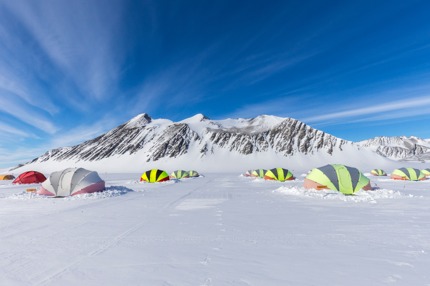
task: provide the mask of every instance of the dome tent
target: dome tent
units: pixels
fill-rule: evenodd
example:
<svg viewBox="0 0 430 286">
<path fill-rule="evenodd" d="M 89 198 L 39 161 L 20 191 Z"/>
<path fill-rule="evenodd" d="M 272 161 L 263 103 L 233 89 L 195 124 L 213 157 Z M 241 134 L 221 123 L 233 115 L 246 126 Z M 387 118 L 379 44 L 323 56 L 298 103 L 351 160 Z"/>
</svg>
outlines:
<svg viewBox="0 0 430 286">
<path fill-rule="evenodd" d="M 387 174 L 384 170 L 380 169 L 372 169 L 370 173 L 375 176 L 387 176 Z"/>
<path fill-rule="evenodd" d="M 0 175 L 0 180 L 13 180 L 16 178 L 12 175 Z"/>
<path fill-rule="evenodd" d="M 335 190 L 348 195 L 353 194 L 361 189 L 367 190 L 371 190 L 370 180 L 365 176 L 356 168 L 343 165 L 339 164 L 331 164 L 320 167 L 312 169 L 310 173 L 306 177 L 304 181 L 304 188 L 321 189 L 328 189 Z"/>
<path fill-rule="evenodd" d="M 46 178 L 42 173 L 35 171 L 28 171 L 19 175 L 12 183 L 15 184 L 30 184 L 41 183 L 45 181 L 47 179 Z"/>
<path fill-rule="evenodd" d="M 426 177 L 419 169 L 411 168 L 398 168 L 400 169 L 395 169 L 391 174 L 391 178 L 395 180 L 406 180 L 415 181 L 422 180 L 426 179 Z"/>
<path fill-rule="evenodd" d="M 274 169 L 267 170 L 264 176 L 264 179 L 269 180 L 275 180 L 280 181 L 293 180 L 294 178 L 293 174 L 288 170 L 283 168 L 272 168 Z"/>
<path fill-rule="evenodd" d="M 253 175 L 252 174 L 253 170 L 247 170 L 244 174 L 245 177 L 249 177 Z"/>
<path fill-rule="evenodd" d="M 199 177 L 200 175 L 197 171 L 193 170 L 189 170 L 191 171 L 188 171 L 189 177 Z"/>
<path fill-rule="evenodd" d="M 143 173 L 140 179 L 140 181 L 144 181 L 149 183 L 153 183 L 166 181 L 170 179 L 168 173 L 163 170 L 156 169 L 152 169 Z"/>
<path fill-rule="evenodd" d="M 177 170 L 175 171 L 170 174 L 170 178 L 179 179 L 185 178 L 189 178 L 189 175 L 187 171 L 181 170 Z"/>
<path fill-rule="evenodd" d="M 426 177 L 430 176 L 430 168 L 425 169 L 421 170 L 421 171 Z"/>
<path fill-rule="evenodd" d="M 268 171 L 265 169 L 257 169 L 253 171 L 252 170 L 251 176 L 253 177 L 264 178 L 265 174 Z"/>
<path fill-rule="evenodd" d="M 104 190 L 105 186 L 105 182 L 99 177 L 98 173 L 94 171 L 90 171 L 83 168 L 68 168 L 62 171 L 53 172 L 46 181 L 42 184 L 38 194 L 51 196 L 62 197 L 70 196 L 87 193 L 99 192 Z"/>
</svg>

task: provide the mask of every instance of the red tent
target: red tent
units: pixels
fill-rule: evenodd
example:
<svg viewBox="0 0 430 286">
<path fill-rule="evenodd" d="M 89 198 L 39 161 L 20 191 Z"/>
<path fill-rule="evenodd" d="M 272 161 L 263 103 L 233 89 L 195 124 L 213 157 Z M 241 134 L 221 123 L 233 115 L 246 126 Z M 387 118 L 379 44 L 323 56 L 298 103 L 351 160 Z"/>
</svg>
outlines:
<svg viewBox="0 0 430 286">
<path fill-rule="evenodd" d="M 45 181 L 47 179 L 46 178 L 43 174 L 36 171 L 30 171 L 20 174 L 13 182 L 13 184 L 26 184 L 41 183 Z"/>
</svg>

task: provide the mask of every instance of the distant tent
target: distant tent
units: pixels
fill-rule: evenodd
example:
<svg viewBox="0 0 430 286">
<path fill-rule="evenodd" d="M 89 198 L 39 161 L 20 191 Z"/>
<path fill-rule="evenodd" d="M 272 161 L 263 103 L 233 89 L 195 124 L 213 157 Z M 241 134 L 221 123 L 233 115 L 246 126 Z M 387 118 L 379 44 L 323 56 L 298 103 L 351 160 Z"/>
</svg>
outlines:
<svg viewBox="0 0 430 286">
<path fill-rule="evenodd" d="M 105 182 L 99 177 L 98 173 L 94 171 L 90 171 L 83 168 L 68 168 L 62 171 L 53 172 L 46 181 L 42 183 L 40 190 L 39 189 L 38 194 L 50 196 L 62 197 L 71 196 L 87 193 L 100 192 L 105 189 Z"/>
<path fill-rule="evenodd" d="M 312 169 L 310 173 L 306 177 L 304 181 L 304 188 L 321 189 L 326 189 L 335 190 L 348 195 L 352 194 L 362 189 L 367 190 L 371 190 L 370 180 L 359 171 L 358 169 L 338 164 L 331 164 L 320 167 Z"/>
<path fill-rule="evenodd" d="M 169 175 L 165 171 L 157 169 L 154 169 L 147 171 L 142 174 L 140 181 L 144 181 L 149 183 L 153 183 L 166 181 L 169 180 Z"/>
<path fill-rule="evenodd" d="M 387 176 L 387 175 L 385 171 L 381 169 L 372 169 L 370 173 L 375 176 Z"/>
<path fill-rule="evenodd" d="M 293 180 L 294 178 L 293 174 L 288 170 L 283 168 L 272 168 L 274 169 L 267 170 L 264 176 L 264 179 L 269 180 L 275 180 L 280 181 Z"/>
<path fill-rule="evenodd" d="M 0 180 L 12 180 L 16 178 L 12 175 L 0 175 Z"/>
<path fill-rule="evenodd" d="M 421 171 L 426 177 L 430 176 L 430 168 L 425 169 L 421 170 Z"/>
<path fill-rule="evenodd" d="M 47 179 L 46 178 L 43 174 L 36 171 L 28 171 L 19 175 L 13 182 L 13 184 L 26 184 L 41 183 L 45 181 Z"/>
<path fill-rule="evenodd" d="M 179 179 L 185 178 L 189 178 L 189 175 L 187 171 L 181 170 L 177 170 L 175 171 L 170 174 L 170 178 Z"/>
<path fill-rule="evenodd" d="M 411 168 L 401 168 L 394 170 L 391 174 L 391 178 L 395 180 L 406 180 L 415 181 L 422 180 L 426 179 L 426 177 L 419 169 Z"/>
<path fill-rule="evenodd" d="M 244 174 L 245 177 L 249 177 L 253 175 L 252 174 L 253 170 L 247 170 Z"/>
<path fill-rule="evenodd" d="M 253 171 L 252 170 L 251 176 L 254 177 L 264 178 L 265 174 L 268 171 L 265 169 L 257 169 Z"/>
<path fill-rule="evenodd" d="M 198 172 L 194 170 L 190 170 L 189 172 L 188 170 L 189 177 L 199 177 L 200 176 Z"/>
</svg>

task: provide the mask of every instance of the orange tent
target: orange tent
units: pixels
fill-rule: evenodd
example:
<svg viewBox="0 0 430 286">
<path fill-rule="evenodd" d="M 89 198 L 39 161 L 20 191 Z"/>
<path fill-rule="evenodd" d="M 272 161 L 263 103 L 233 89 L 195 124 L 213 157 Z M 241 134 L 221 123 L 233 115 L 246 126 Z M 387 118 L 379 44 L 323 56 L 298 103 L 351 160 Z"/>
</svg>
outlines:
<svg viewBox="0 0 430 286">
<path fill-rule="evenodd" d="M 12 175 L 0 175 L 0 180 L 12 180 L 16 178 Z"/>
</svg>

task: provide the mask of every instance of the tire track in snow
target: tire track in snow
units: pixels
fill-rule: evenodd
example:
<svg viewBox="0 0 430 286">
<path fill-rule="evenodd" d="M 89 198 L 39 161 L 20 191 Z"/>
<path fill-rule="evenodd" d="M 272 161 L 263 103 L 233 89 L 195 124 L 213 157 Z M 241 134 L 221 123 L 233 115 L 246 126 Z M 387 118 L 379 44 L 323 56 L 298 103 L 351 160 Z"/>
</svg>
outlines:
<svg viewBox="0 0 430 286">
<path fill-rule="evenodd" d="M 151 218 L 172 208 L 203 187 L 211 183 L 215 179 L 211 179 L 202 184 L 201 184 L 186 194 L 181 196 L 166 204 L 155 213 L 151 216 L 127 229 L 123 231 L 99 247 L 90 251 L 57 270 L 53 273 L 47 276 L 34 285 L 45 285 L 58 279 L 69 270 L 84 260 L 98 255 L 117 245 L 126 238 L 140 229 L 144 226 L 149 222 Z"/>
<path fill-rule="evenodd" d="M 173 207 L 177 205 L 184 200 L 189 197 L 194 193 L 203 187 L 213 182 L 214 180 L 215 179 L 211 179 L 207 181 L 206 182 L 206 183 L 202 185 L 200 185 L 194 188 L 194 189 L 190 191 L 186 194 L 165 205 L 163 208 L 163 210 L 165 210 Z"/>
<path fill-rule="evenodd" d="M 59 278 L 69 270 L 84 260 L 89 258 L 100 254 L 119 243 L 131 234 L 135 232 L 144 226 L 147 222 L 147 220 L 137 224 L 116 236 L 112 239 L 105 243 L 104 243 L 99 247 L 76 259 L 70 263 L 59 269 L 52 274 L 46 277 L 34 285 L 45 285 L 49 283 L 54 281 Z"/>
</svg>

